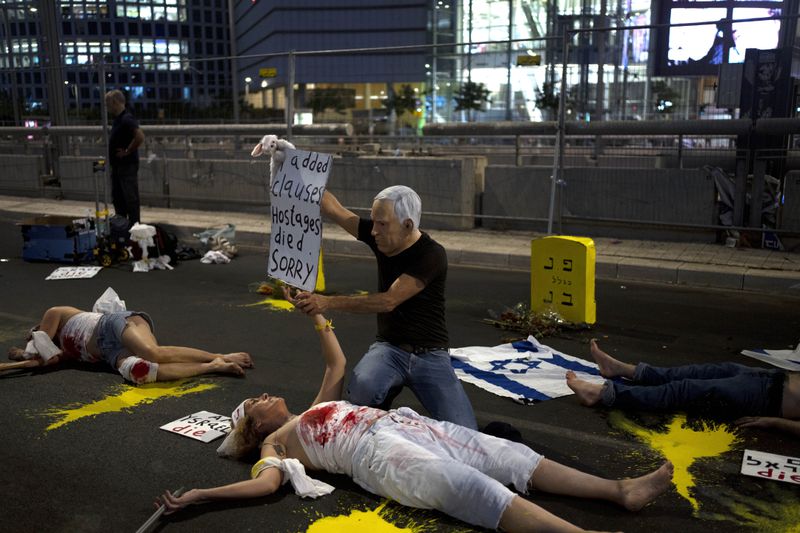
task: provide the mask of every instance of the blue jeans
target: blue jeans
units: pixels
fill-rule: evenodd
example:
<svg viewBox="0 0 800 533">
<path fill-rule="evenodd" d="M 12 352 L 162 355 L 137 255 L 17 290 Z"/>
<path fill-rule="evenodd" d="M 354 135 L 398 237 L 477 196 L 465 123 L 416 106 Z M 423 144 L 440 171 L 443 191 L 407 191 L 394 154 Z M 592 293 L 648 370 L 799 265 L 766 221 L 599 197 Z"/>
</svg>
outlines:
<svg viewBox="0 0 800 533">
<path fill-rule="evenodd" d="M 473 429 L 477 429 L 477 424 L 471 404 L 451 365 L 449 354 L 446 350 L 438 350 L 417 354 L 407 352 L 387 342 L 375 342 L 353 370 L 348 385 L 347 396 L 350 402 L 355 404 L 388 409 L 392 401 L 400 392 L 403 386 L 408 386 L 434 419 L 452 422 Z"/>
<path fill-rule="evenodd" d="M 614 381 L 607 381 L 603 390 L 602 403 L 607 406 L 636 409 L 669 410 L 675 409 L 708 410 L 733 417 L 746 416 L 780 416 L 783 386 L 785 374 L 779 370 L 753 368 L 733 363 L 689 365 L 669 368 L 651 366 L 645 363 L 639 363 L 636 368 L 632 385 Z"/>
<path fill-rule="evenodd" d="M 133 354 L 125 348 L 122 341 L 122 335 L 124 330 L 127 326 L 127 319 L 131 316 L 141 316 L 147 321 L 152 332 L 154 328 L 153 322 L 149 315 L 143 312 L 129 311 L 118 312 L 105 314 L 101 317 L 96 328 L 96 334 L 97 344 L 103 358 L 113 369 L 117 369 L 117 362 L 120 356 L 128 357 Z"/>
</svg>

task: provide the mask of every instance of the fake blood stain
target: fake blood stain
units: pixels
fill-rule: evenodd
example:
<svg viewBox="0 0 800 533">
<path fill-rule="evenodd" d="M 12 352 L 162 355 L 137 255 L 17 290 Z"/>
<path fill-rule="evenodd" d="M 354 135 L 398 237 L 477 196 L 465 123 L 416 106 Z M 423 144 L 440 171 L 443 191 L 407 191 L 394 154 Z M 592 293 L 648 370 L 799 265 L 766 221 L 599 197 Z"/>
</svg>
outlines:
<svg viewBox="0 0 800 533">
<path fill-rule="evenodd" d="M 137 386 L 125 385 L 113 388 L 114 392 L 102 399 L 91 403 L 69 408 L 50 410 L 44 413 L 46 416 L 59 419 L 47 426 L 46 431 L 53 430 L 85 417 L 93 417 L 101 414 L 129 410 L 139 405 L 145 405 L 165 397 L 177 397 L 205 391 L 216 387 L 218 385 L 207 383 L 202 383 L 190 386 L 187 379 L 169 382 L 158 382 Z"/>
<path fill-rule="evenodd" d="M 330 404 L 310 409 L 302 415 L 303 421 L 313 432 L 315 441 L 322 446 L 326 446 L 325 445 L 331 436 L 328 425 L 328 419 L 332 414 L 336 412 L 337 408 L 335 404 Z"/>
</svg>

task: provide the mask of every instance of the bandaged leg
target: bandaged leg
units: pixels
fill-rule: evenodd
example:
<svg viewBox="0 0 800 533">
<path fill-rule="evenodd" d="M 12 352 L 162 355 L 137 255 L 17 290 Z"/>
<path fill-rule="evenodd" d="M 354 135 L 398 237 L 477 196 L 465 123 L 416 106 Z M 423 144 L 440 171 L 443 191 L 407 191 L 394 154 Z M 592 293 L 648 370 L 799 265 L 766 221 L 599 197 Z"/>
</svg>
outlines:
<svg viewBox="0 0 800 533">
<path fill-rule="evenodd" d="M 130 356 L 125 358 L 118 367 L 119 372 L 125 379 L 138 385 L 156 381 L 159 367 L 158 363 L 154 363 L 134 356 Z"/>
<path fill-rule="evenodd" d="M 50 337 L 44 331 L 34 331 L 31 336 L 32 336 L 26 347 L 22 357 L 25 359 L 31 359 L 37 356 L 41 358 L 46 364 L 52 357 L 61 353 L 61 350 L 55 345 Z"/>
</svg>

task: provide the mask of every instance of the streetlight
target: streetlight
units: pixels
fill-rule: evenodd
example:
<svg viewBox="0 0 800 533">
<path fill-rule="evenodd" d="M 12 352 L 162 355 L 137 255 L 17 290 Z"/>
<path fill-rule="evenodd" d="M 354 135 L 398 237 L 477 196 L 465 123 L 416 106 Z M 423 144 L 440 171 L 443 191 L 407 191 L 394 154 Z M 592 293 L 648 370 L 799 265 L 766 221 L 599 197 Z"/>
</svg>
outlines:
<svg viewBox="0 0 800 533">
<path fill-rule="evenodd" d="M 262 90 L 262 108 L 266 109 L 267 107 L 267 93 L 268 81 L 266 80 L 262 80 L 260 85 Z"/>
<path fill-rule="evenodd" d="M 252 83 L 252 78 L 248 76 L 244 80 L 246 84 L 245 89 L 245 95 L 248 96 L 249 94 L 249 88 L 251 81 Z"/>
</svg>

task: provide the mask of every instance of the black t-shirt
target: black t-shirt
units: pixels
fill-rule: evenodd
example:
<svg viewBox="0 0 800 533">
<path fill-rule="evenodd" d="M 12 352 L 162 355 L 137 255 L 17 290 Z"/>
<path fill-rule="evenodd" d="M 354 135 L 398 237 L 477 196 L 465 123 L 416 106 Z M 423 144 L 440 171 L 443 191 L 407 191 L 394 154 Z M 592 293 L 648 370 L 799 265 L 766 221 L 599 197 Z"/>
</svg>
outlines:
<svg viewBox="0 0 800 533">
<path fill-rule="evenodd" d="M 425 232 L 411 247 L 390 258 L 378 250 L 374 238 L 371 234 L 372 221 L 362 218 L 359 223 L 358 239 L 368 245 L 374 252 L 378 265 L 378 292 L 385 292 L 400 275 L 406 274 L 423 282 L 425 286 L 422 291 L 399 305 L 392 312 L 377 314 L 378 331 L 376 339 L 397 345 L 404 344 L 421 347 L 449 347 L 449 342 L 445 319 L 445 290 L 447 270 L 447 258 L 445 249 Z"/>
<path fill-rule="evenodd" d="M 136 118 L 125 108 L 113 121 L 109 139 L 109 160 L 112 166 L 118 166 L 138 164 L 139 160 L 138 149 L 134 151 L 126 156 L 120 157 L 116 155 L 118 149 L 127 149 L 135 135 L 135 130 L 139 128 L 139 124 Z"/>
</svg>

